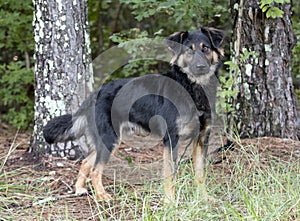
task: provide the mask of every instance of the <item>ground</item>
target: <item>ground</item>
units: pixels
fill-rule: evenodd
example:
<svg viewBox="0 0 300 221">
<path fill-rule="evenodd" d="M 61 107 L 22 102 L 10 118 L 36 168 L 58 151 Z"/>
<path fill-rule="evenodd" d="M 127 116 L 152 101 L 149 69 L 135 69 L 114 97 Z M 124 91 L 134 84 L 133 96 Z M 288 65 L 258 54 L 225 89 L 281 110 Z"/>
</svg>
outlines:
<svg viewBox="0 0 300 221">
<path fill-rule="evenodd" d="M 109 202 L 96 202 L 89 181 L 89 194 L 81 196 L 74 196 L 72 192 L 81 161 L 75 161 L 43 155 L 39 158 L 27 152 L 30 141 L 30 132 L 20 132 L 1 126 L 0 140 L 0 220 L 140 220 L 160 220 L 160 218 L 154 219 L 155 215 L 159 218 L 159 213 L 167 210 L 160 210 L 164 207 L 162 200 L 163 196 L 160 179 L 161 157 L 162 147 L 158 146 L 151 148 L 135 148 L 124 145 L 116 152 L 105 173 L 104 182 L 108 192 L 115 198 Z M 299 171 L 300 142 L 286 139 L 264 137 L 264 138 L 236 140 L 233 148 L 227 151 L 209 155 L 209 164 L 208 174 L 216 174 L 208 176 L 208 186 L 216 187 L 220 184 L 220 189 L 229 184 L 234 185 L 237 181 L 231 181 L 235 174 L 254 174 L 267 172 L 278 162 L 283 165 L 293 165 L 296 175 Z M 273 217 L 281 216 L 286 217 L 281 220 L 300 220 L 299 201 L 295 198 L 300 197 L 297 193 L 297 186 L 293 183 L 291 189 L 296 188 L 296 192 L 293 199 L 288 199 L 289 206 L 278 214 Z M 234 204 L 239 202 L 235 187 L 228 187 L 230 194 L 224 194 L 216 188 L 210 188 L 214 196 L 220 196 L 220 201 L 229 203 L 236 208 L 237 214 L 247 214 L 247 209 Z M 210 153 L 224 138 L 211 141 Z M 199 220 L 245 220 L 241 218 L 233 219 L 224 216 L 224 219 L 212 219 L 199 218 Z M 213 206 L 213 211 L 221 211 L 223 207 L 218 204 Z M 182 168 L 189 163 L 189 156 L 185 156 Z M 182 171 L 178 177 L 185 177 Z M 293 198 L 289 191 L 287 197 Z M 194 196 L 190 197 L 188 192 L 186 198 L 190 199 Z M 256 211 L 262 214 L 267 213 L 263 211 Z M 176 220 L 186 220 L 183 217 Z M 241 167 L 245 171 L 238 171 Z M 246 220 L 252 220 L 249 216 Z M 281 187 L 286 184 L 280 183 Z M 237 168 L 237 164 L 242 166 Z M 277 194 L 273 192 L 269 195 Z M 144 214 L 148 214 L 147 219 Z M 182 217 L 182 213 L 177 216 Z"/>
</svg>

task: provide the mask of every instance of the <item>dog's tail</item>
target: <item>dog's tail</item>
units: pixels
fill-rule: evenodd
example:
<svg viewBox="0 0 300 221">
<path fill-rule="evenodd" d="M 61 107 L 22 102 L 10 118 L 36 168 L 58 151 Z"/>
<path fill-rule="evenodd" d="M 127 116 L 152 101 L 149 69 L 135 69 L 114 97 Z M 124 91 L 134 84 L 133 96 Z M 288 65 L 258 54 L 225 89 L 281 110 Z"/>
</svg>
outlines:
<svg viewBox="0 0 300 221">
<path fill-rule="evenodd" d="M 63 142 L 76 139 L 82 136 L 84 133 L 86 125 L 86 120 L 83 120 L 84 116 L 80 116 L 76 117 L 70 114 L 66 114 L 58 117 L 56 117 L 50 120 L 44 128 L 43 131 L 44 137 L 47 143 L 52 144 L 52 143 Z"/>
</svg>

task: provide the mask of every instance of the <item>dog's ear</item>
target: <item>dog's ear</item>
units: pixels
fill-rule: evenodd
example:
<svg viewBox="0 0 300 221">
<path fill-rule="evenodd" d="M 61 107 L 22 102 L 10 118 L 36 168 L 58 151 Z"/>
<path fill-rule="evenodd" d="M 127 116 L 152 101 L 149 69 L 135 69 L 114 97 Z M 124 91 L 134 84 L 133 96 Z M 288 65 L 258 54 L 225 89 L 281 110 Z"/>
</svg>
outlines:
<svg viewBox="0 0 300 221">
<path fill-rule="evenodd" d="M 209 39 L 210 40 L 213 47 L 217 50 L 218 50 L 221 55 L 224 53 L 222 48 L 221 47 L 222 44 L 225 38 L 225 32 L 221 30 L 207 27 L 202 27 L 201 30 Z"/>
<path fill-rule="evenodd" d="M 188 31 L 180 31 L 171 35 L 165 39 L 166 44 L 173 54 L 173 56 L 170 62 L 172 64 L 174 64 L 178 57 L 181 52 L 182 48 L 182 44 L 185 39 L 186 39 L 188 35 Z"/>
<path fill-rule="evenodd" d="M 188 31 L 181 31 L 177 32 L 173 34 L 166 38 L 166 40 L 171 41 L 178 42 L 176 43 L 182 44 L 184 40 L 188 35 Z"/>
</svg>

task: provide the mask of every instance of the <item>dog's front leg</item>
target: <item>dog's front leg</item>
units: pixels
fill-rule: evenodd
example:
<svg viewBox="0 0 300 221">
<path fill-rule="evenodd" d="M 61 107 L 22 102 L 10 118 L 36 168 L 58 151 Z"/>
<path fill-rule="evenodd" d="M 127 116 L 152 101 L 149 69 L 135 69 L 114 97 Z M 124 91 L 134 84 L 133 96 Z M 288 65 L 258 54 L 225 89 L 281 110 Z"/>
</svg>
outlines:
<svg viewBox="0 0 300 221">
<path fill-rule="evenodd" d="M 195 174 L 195 183 L 198 188 L 202 188 L 203 192 L 206 196 L 205 179 L 205 175 L 206 159 L 207 155 L 208 145 L 210 130 L 208 125 L 205 125 L 205 127 L 200 133 L 198 137 L 194 142 L 194 147 L 192 155 L 194 172 Z"/>
<path fill-rule="evenodd" d="M 175 200 L 175 188 L 173 180 L 174 178 L 174 161 L 171 153 L 171 149 L 172 148 L 164 146 L 163 159 L 163 170 L 164 188 L 165 196 L 164 203 L 167 204 Z"/>
</svg>

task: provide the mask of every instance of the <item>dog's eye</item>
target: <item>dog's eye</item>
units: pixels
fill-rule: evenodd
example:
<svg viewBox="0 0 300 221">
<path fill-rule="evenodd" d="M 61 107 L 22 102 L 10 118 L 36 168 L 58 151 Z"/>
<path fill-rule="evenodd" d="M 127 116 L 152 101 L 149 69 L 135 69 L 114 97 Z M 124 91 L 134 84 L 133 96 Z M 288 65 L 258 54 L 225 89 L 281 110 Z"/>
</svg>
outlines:
<svg viewBox="0 0 300 221">
<path fill-rule="evenodd" d="M 210 51 L 210 48 L 206 46 L 203 46 L 202 48 L 202 52 L 207 53 Z"/>
</svg>

